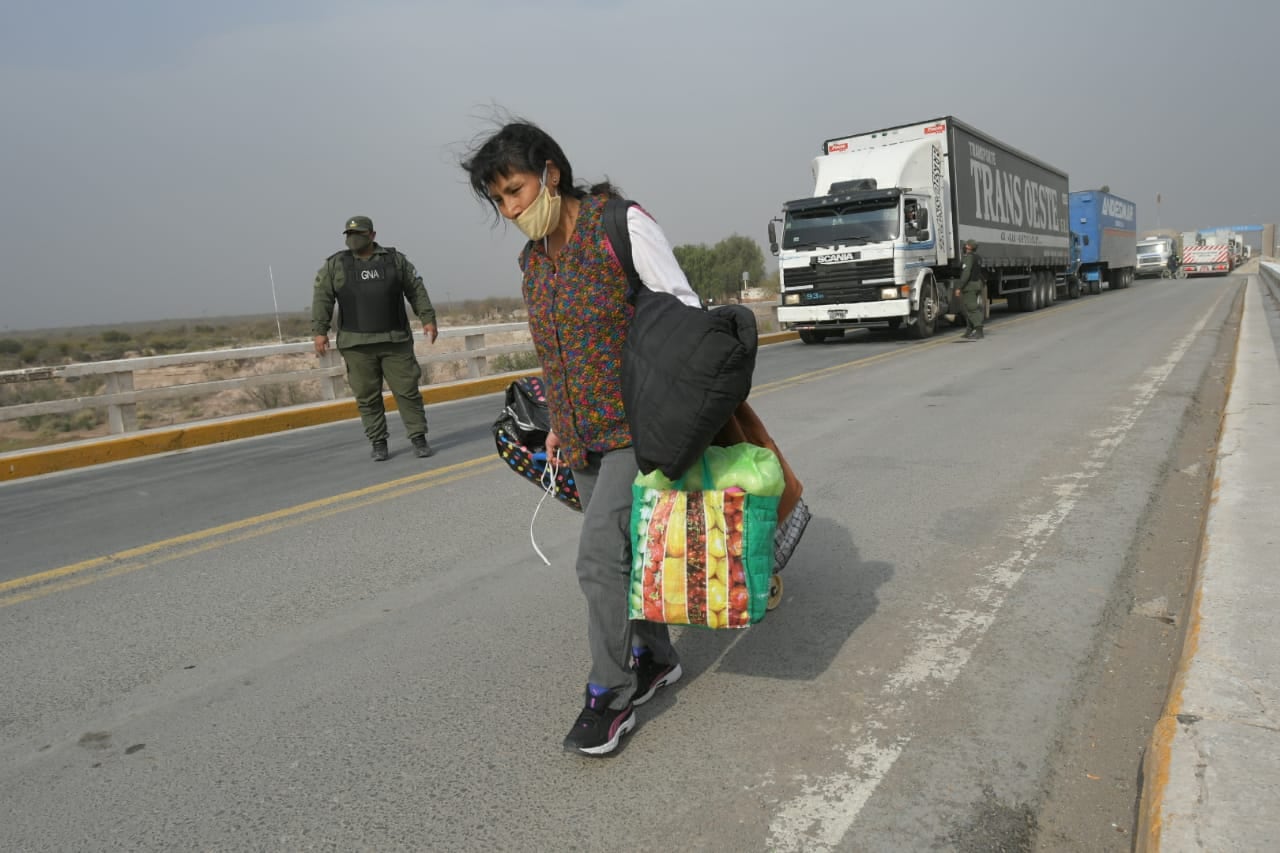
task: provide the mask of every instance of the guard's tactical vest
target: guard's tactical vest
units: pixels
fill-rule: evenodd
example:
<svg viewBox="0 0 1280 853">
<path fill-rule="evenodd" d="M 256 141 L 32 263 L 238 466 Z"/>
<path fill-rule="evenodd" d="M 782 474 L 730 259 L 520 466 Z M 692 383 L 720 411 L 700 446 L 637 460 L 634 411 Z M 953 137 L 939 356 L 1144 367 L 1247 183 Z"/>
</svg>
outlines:
<svg viewBox="0 0 1280 853">
<path fill-rule="evenodd" d="M 340 310 L 339 323 L 341 330 L 362 333 L 378 333 L 410 330 L 402 286 L 395 261 L 396 251 L 385 246 L 386 252 L 375 254 L 367 260 L 357 258 L 350 249 L 337 253 L 344 271 L 344 284 L 337 292 L 337 300 Z"/>
</svg>

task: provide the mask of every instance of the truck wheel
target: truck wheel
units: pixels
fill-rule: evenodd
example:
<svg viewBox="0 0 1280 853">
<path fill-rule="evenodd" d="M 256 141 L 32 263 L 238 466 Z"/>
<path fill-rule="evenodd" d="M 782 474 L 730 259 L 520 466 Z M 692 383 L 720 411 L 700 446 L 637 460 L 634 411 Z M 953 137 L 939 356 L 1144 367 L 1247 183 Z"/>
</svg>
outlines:
<svg viewBox="0 0 1280 853">
<path fill-rule="evenodd" d="M 1049 295 L 1049 305 L 1057 304 L 1058 298 L 1058 285 L 1056 277 L 1050 272 L 1046 271 L 1044 277 Z"/>
<path fill-rule="evenodd" d="M 815 330 L 800 330 L 798 333 L 800 340 L 805 344 L 816 344 L 822 342 L 825 336 Z"/>
<path fill-rule="evenodd" d="M 920 298 L 920 309 L 917 313 L 916 320 L 911 324 L 910 331 L 911 337 L 918 339 L 924 339 L 932 336 L 935 330 L 937 317 L 938 307 L 934 285 L 930 283 L 925 285 Z"/>
<path fill-rule="evenodd" d="M 1030 301 L 1031 305 L 1029 311 L 1039 311 L 1043 306 L 1043 294 L 1038 274 L 1032 273 L 1031 280 Z"/>
<path fill-rule="evenodd" d="M 990 320 L 991 312 L 991 308 L 990 297 L 984 287 L 979 293 L 979 297 L 980 307 L 984 321 L 984 323 Z"/>
<path fill-rule="evenodd" d="M 1088 292 L 1092 295 L 1097 295 L 1101 293 L 1101 279 L 1088 282 Z"/>
<path fill-rule="evenodd" d="M 1072 276 L 1067 279 L 1067 293 L 1068 299 L 1073 300 L 1080 298 L 1081 294 L 1080 282 L 1076 277 Z"/>
</svg>

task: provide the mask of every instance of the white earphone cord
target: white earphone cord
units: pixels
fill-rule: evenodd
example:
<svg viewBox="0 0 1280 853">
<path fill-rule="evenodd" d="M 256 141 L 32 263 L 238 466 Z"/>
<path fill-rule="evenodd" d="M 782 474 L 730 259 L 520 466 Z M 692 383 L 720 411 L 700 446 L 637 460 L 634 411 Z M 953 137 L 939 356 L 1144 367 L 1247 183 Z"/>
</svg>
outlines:
<svg viewBox="0 0 1280 853">
<path fill-rule="evenodd" d="M 534 535 L 534 525 L 538 512 L 548 496 L 554 493 L 556 477 L 559 471 L 558 456 L 554 458 L 549 455 L 540 482 L 544 490 L 543 494 L 535 508 L 530 524 L 530 535 L 532 546 L 545 565 L 550 566 L 550 562 L 537 545 Z"/>
</svg>

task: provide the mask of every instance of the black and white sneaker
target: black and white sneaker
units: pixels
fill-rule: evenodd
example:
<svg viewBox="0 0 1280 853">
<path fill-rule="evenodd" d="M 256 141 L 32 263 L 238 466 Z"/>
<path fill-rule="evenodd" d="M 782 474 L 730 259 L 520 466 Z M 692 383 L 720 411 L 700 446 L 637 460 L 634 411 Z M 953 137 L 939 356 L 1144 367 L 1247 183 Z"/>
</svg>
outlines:
<svg viewBox="0 0 1280 853">
<path fill-rule="evenodd" d="M 682 675 L 682 667 L 678 662 L 673 664 L 658 663 L 649 650 L 634 658 L 634 666 L 637 676 L 637 688 L 632 700 L 632 705 L 640 705 L 650 700 L 660 688 L 668 686 L 679 680 Z"/>
<path fill-rule="evenodd" d="M 591 756 L 605 755 L 617 748 L 623 736 L 635 728 L 636 722 L 633 705 L 630 703 L 621 709 L 610 709 L 609 705 L 617 693 L 611 691 L 599 696 L 593 696 L 588 688 L 584 707 L 564 741 L 564 750 Z"/>
</svg>

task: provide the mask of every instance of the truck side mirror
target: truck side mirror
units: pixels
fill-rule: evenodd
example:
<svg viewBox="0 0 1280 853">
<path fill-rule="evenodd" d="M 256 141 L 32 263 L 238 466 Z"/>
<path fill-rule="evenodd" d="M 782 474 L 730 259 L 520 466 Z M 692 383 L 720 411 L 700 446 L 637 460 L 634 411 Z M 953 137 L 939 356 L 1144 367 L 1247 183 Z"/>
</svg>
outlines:
<svg viewBox="0 0 1280 853">
<path fill-rule="evenodd" d="M 918 210 L 917 216 L 918 226 L 921 232 L 922 233 L 927 235 L 929 224 L 929 220 L 928 209 L 922 208 Z M 924 239 L 928 239 L 927 236 L 921 238 Z"/>
<path fill-rule="evenodd" d="M 925 242 L 930 241 L 931 237 L 929 230 L 926 228 L 920 228 L 915 235 L 914 240 L 918 242 Z"/>
<path fill-rule="evenodd" d="M 767 227 L 771 254 L 776 256 L 779 251 L 774 220 L 770 220 Z"/>
</svg>

